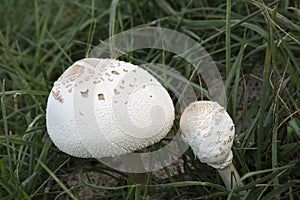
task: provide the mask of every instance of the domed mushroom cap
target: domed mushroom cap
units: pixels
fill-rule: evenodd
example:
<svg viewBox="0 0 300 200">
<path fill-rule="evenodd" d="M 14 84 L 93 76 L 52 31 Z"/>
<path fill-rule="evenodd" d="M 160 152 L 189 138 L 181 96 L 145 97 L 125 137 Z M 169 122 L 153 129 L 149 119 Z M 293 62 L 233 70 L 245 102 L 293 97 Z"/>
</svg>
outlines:
<svg viewBox="0 0 300 200">
<path fill-rule="evenodd" d="M 233 155 L 231 149 L 233 143 L 234 133 L 235 132 L 234 125 L 232 120 L 224 108 L 220 106 L 217 102 L 207 101 L 198 101 L 190 104 L 184 111 L 181 117 L 180 122 L 180 127 L 182 132 L 182 136 L 185 142 L 190 145 L 194 153 L 198 158 L 201 162 L 206 163 L 211 166 L 218 169 L 222 169 L 231 164 Z"/>
<path fill-rule="evenodd" d="M 157 142 L 167 135 L 173 124 L 174 118 L 174 107 L 171 99 L 168 93 L 158 81 L 146 71 L 133 64 L 111 59 L 107 59 L 87 58 L 76 62 L 65 71 L 60 78 L 56 81 L 48 98 L 46 117 L 47 121 L 47 129 L 50 137 L 56 146 L 61 150 L 71 155 L 79 157 L 91 157 L 98 158 L 125 154 L 145 147 Z"/>
</svg>

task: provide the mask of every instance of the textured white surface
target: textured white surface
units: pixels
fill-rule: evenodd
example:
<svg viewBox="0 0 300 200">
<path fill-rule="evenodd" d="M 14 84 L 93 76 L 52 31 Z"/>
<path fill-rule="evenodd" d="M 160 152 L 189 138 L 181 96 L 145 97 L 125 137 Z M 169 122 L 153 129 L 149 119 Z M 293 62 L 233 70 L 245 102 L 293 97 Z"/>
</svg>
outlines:
<svg viewBox="0 0 300 200">
<path fill-rule="evenodd" d="M 194 153 L 198 158 L 201 162 L 206 163 L 211 166 L 215 168 L 221 169 L 231 164 L 233 155 L 231 149 L 233 143 L 234 135 L 234 125 L 232 120 L 224 108 L 220 106 L 217 102 L 207 101 L 198 101 L 190 104 L 184 111 L 181 117 L 180 122 L 180 127 L 182 132 L 182 136 L 185 142 L 190 145 Z"/>
<path fill-rule="evenodd" d="M 50 137 L 56 146 L 61 150 L 71 155 L 79 157 L 92 157 L 97 158 L 120 155 L 148 146 L 162 139 L 169 131 L 173 125 L 174 117 L 174 109 L 172 101 L 168 93 L 154 77 L 144 70 L 133 64 L 111 59 L 105 59 L 87 58 L 76 62 L 64 72 L 60 78 L 56 81 L 48 98 L 46 117 L 47 121 L 47 129 Z"/>
</svg>

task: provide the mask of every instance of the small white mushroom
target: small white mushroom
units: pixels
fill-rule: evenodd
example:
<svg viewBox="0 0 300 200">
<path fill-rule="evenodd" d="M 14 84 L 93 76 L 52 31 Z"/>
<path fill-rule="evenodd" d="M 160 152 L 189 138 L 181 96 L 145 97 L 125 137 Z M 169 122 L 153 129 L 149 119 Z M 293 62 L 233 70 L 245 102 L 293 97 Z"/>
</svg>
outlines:
<svg viewBox="0 0 300 200">
<path fill-rule="evenodd" d="M 240 177 L 232 162 L 233 155 L 231 149 L 233 142 L 235 129 L 233 122 L 226 110 L 216 102 L 208 101 L 198 101 L 190 104 L 184 111 L 180 120 L 180 126 L 183 138 L 186 143 L 189 144 L 194 153 L 200 161 L 209 165 L 217 169 L 225 184 L 227 189 L 229 190 L 237 184 L 240 183 Z"/>
<path fill-rule="evenodd" d="M 160 83 L 151 75 L 146 71 L 133 64 L 112 59 L 87 58 L 77 61 L 68 68 L 54 84 L 48 98 L 46 113 L 46 119 L 48 134 L 56 146 L 64 152 L 73 156 L 86 158 L 90 157 L 97 158 L 115 156 L 125 154 L 148 146 L 164 138 L 171 128 L 174 120 L 174 107 L 171 99 L 168 93 Z"/>
</svg>

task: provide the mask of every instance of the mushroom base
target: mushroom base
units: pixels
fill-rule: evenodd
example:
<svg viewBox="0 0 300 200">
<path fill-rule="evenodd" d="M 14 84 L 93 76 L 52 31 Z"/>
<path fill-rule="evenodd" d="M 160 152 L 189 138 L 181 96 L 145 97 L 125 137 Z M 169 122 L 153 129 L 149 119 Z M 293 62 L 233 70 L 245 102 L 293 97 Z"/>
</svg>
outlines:
<svg viewBox="0 0 300 200">
<path fill-rule="evenodd" d="M 238 183 L 238 186 L 242 186 L 244 184 L 241 181 L 240 176 L 235 167 L 231 162 L 231 164 L 224 168 L 220 169 L 218 169 L 218 171 L 227 189 L 228 190 L 230 191 L 231 189 L 236 187 Z"/>
</svg>

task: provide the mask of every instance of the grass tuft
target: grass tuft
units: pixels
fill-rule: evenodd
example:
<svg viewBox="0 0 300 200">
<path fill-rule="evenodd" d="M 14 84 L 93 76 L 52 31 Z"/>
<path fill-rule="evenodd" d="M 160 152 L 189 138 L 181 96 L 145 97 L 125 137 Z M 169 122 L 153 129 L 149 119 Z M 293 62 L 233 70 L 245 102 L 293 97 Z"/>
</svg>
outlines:
<svg viewBox="0 0 300 200">
<path fill-rule="evenodd" d="M 175 199 L 240 199 L 239 194 L 246 194 L 245 199 L 300 199 L 300 153 L 300 26 L 300 5 L 299 1 L 279 0 L 259 0 L 243 1 L 231 0 L 207 1 L 186 0 L 178 1 L 163 0 L 157 1 L 136 0 L 90 1 L 20 1 L 13 0 L 1 2 L 0 13 L 4 16 L 0 20 L 0 97 L 1 101 L 0 124 L 0 199 Z M 107 167 L 94 159 L 80 159 L 69 156 L 59 151 L 52 143 L 48 136 L 45 123 L 45 111 L 47 98 L 55 80 L 76 60 L 86 57 L 95 46 L 109 37 L 132 28 L 149 26 L 167 28 L 181 32 L 199 42 L 216 63 L 224 81 L 228 100 L 227 109 L 236 124 L 236 135 L 233 148 L 234 157 L 233 162 L 241 175 L 244 185 L 229 192 L 225 188 L 221 179 L 214 169 L 198 161 L 189 149 L 176 163 L 159 171 L 147 173 L 147 185 L 133 184 L 132 176 Z M 137 64 L 156 63 L 171 67 L 185 77 L 178 77 L 175 73 L 173 78 L 185 82 L 190 82 L 199 99 L 209 99 L 207 85 L 185 60 L 171 53 L 154 49 L 143 49 L 126 54 L 120 58 Z M 180 113 L 178 111 L 171 135 L 177 132 Z M 172 88 L 165 78 L 172 72 L 162 71 L 164 84 Z M 166 138 L 155 147 L 168 143 L 171 138 Z M 118 54 L 111 49 L 112 58 Z"/>
</svg>

